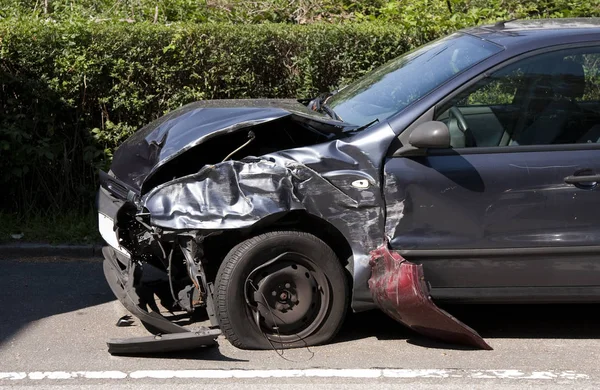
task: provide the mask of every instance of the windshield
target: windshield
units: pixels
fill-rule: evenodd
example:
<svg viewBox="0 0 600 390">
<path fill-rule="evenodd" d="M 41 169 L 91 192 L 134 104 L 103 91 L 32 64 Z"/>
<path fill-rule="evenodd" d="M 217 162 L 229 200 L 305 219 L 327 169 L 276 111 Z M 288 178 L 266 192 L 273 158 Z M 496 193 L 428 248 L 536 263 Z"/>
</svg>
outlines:
<svg viewBox="0 0 600 390">
<path fill-rule="evenodd" d="M 444 38 L 439 39 L 395 59 L 369 73 L 354 83 L 344 88 L 327 101 L 328 105 L 343 121 L 361 126 L 376 120 L 381 121 L 402 110 L 410 104 L 424 96 L 462 71 L 502 50 L 502 48 L 490 42 L 460 33 L 456 33 Z"/>
</svg>

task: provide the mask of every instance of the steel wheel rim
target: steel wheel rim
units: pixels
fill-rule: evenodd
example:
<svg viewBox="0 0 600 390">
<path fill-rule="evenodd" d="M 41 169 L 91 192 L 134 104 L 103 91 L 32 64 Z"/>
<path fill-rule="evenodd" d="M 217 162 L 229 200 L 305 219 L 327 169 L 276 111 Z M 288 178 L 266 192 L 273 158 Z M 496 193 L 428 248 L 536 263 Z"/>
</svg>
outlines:
<svg viewBox="0 0 600 390">
<path fill-rule="evenodd" d="M 246 300 L 251 310 L 254 321 L 264 335 L 272 342 L 285 343 L 290 343 L 302 340 L 314 333 L 321 327 L 329 311 L 332 292 L 326 275 L 311 259 L 301 254 L 292 252 L 286 252 L 267 262 L 251 271 L 246 281 Z"/>
</svg>

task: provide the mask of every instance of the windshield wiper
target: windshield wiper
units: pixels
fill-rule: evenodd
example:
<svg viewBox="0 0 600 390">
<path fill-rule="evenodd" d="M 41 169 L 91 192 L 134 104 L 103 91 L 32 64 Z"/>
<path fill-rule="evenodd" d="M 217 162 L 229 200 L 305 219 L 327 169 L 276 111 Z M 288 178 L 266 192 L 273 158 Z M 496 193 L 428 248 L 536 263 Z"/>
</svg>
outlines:
<svg viewBox="0 0 600 390">
<path fill-rule="evenodd" d="M 359 132 L 369 127 L 374 124 L 379 122 L 379 119 L 377 118 L 365 124 L 354 129 L 351 129 L 350 132 Z"/>
</svg>

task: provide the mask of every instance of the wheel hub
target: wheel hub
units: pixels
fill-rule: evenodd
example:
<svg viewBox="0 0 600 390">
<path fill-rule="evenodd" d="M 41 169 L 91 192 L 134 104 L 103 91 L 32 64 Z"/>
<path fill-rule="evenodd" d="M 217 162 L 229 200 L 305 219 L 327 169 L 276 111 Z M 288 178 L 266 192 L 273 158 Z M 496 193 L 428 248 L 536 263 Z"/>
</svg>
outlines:
<svg viewBox="0 0 600 390">
<path fill-rule="evenodd" d="M 283 257 L 277 261 L 265 267 L 260 267 L 251 273 L 252 287 L 249 292 L 251 306 L 256 314 L 256 321 L 266 334 L 282 336 L 305 337 L 320 325 L 328 309 L 329 301 L 329 288 L 324 274 L 312 266 L 312 262 L 299 255 L 291 255 Z"/>
<path fill-rule="evenodd" d="M 273 291 L 273 296 L 277 296 L 279 297 L 278 302 L 283 305 L 288 305 L 290 308 L 298 301 L 296 296 L 295 291 L 290 291 L 286 289 L 286 290 Z"/>
</svg>

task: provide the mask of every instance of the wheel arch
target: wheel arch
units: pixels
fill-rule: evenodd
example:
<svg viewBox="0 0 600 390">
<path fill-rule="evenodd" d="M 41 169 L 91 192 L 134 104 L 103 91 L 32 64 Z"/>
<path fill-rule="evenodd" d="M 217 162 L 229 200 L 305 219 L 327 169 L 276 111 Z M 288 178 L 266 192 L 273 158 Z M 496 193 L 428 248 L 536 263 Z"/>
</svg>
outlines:
<svg viewBox="0 0 600 390">
<path fill-rule="evenodd" d="M 208 280 L 213 281 L 219 266 L 229 251 L 241 242 L 253 237 L 267 232 L 281 230 L 296 230 L 311 234 L 325 242 L 334 252 L 345 270 L 350 290 L 352 292 L 353 279 L 351 263 L 352 250 L 350 244 L 344 235 L 334 226 L 329 222 L 304 210 L 297 210 L 282 214 L 272 215 L 264 218 L 253 225 L 249 228 L 223 231 L 220 235 L 206 238 L 204 245 L 204 251 L 207 257 L 206 271 Z"/>
</svg>

